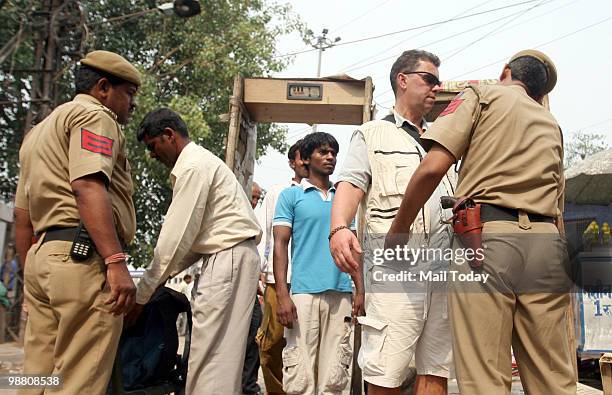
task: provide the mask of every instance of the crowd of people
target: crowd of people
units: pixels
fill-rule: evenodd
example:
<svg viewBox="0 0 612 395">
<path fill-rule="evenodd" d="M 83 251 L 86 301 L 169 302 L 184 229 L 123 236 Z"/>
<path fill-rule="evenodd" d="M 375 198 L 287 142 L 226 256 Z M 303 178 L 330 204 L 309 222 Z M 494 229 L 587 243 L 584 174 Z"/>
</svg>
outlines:
<svg viewBox="0 0 612 395">
<path fill-rule="evenodd" d="M 431 125 L 425 120 L 441 87 L 438 56 L 423 50 L 407 50 L 397 58 L 389 73 L 396 104 L 386 117 L 360 125 L 353 134 L 335 185 L 331 180 L 340 146 L 331 133 L 313 132 L 291 146 L 287 155 L 293 178 L 269 188 L 262 201 L 262 189 L 255 183 L 250 197 L 223 161 L 190 139 L 188 127 L 177 111 L 162 107 L 149 112 L 139 123 L 137 138 L 156 160 L 169 169 L 173 196 L 163 222 L 151 262 L 137 287 L 129 276 L 124 249 L 132 240 L 137 226 L 132 196 L 133 188 L 125 136 L 121 127 L 129 121 L 142 76 L 125 58 L 111 52 L 93 51 L 83 58 L 75 75 L 76 97 L 57 108 L 26 135 L 20 151 L 20 174 L 15 203 L 16 247 L 25 275 L 25 298 L 29 317 L 26 330 L 24 374 L 62 376 L 61 394 L 106 394 L 122 327 L 134 323 L 157 288 L 201 259 L 203 264 L 193 280 L 191 345 L 185 393 L 190 394 L 259 394 L 257 379 L 260 364 L 268 394 L 348 394 L 355 351 L 368 394 L 399 394 L 414 359 L 417 374 L 414 394 L 447 394 L 447 379 L 456 376 L 461 394 L 510 394 L 512 347 L 525 390 L 531 394 L 575 394 L 576 386 L 565 320 L 570 295 L 563 289 L 566 257 L 562 223 L 564 180 L 561 130 L 542 100 L 556 85 L 556 67 L 544 53 L 532 50 L 518 52 L 503 68 L 498 85 L 471 86 L 459 94 Z M 414 258 L 410 265 L 385 253 L 407 249 L 454 250 L 467 247 L 453 234 L 458 205 L 451 210 L 440 202 L 447 195 L 474 202 L 478 208 L 477 228 L 485 252 L 482 266 L 446 259 Z M 450 272 L 489 280 L 466 282 L 432 278 Z M 362 325 L 361 349 L 353 350 L 354 326 Z M 423 280 L 397 282 L 389 278 L 411 279 L 416 272 L 428 272 Z M 23 394 L 44 394 L 45 389 L 27 389 Z M 383 263 L 373 258 L 384 250 Z M 452 166 L 460 162 L 458 177 Z"/>
</svg>

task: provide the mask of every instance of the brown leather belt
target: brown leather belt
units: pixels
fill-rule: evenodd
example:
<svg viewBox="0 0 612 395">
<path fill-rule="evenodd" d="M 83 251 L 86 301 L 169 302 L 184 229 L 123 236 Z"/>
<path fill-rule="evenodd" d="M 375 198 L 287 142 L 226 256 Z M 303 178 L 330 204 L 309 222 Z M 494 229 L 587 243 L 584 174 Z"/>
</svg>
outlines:
<svg viewBox="0 0 612 395">
<path fill-rule="evenodd" d="M 518 221 L 519 216 L 518 214 L 518 210 L 490 204 L 483 204 L 481 206 L 481 210 L 480 214 L 481 222 L 498 221 Z M 533 222 L 541 222 L 554 223 L 554 219 L 555 218 L 538 214 L 527 213 L 530 221 Z"/>
</svg>

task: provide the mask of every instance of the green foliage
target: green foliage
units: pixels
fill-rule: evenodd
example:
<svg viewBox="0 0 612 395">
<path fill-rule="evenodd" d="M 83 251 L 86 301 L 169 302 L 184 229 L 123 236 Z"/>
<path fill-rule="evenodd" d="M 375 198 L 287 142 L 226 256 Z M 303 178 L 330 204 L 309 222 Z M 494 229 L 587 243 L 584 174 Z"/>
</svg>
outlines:
<svg viewBox="0 0 612 395">
<path fill-rule="evenodd" d="M 608 148 L 607 144 L 605 141 L 605 135 L 601 134 L 591 133 L 580 131 L 572 133 L 570 138 L 565 143 L 564 152 L 565 150 L 565 168 L 568 168 L 586 157 L 606 149 Z"/>
<path fill-rule="evenodd" d="M 130 250 L 137 266 L 147 265 L 171 196 L 168 170 L 149 158 L 143 145 L 136 141 L 137 125 L 148 111 L 161 106 L 167 106 L 180 113 L 187 123 L 192 139 L 223 158 L 228 125 L 218 119 L 220 115 L 228 112 L 234 76 L 268 76 L 286 67 L 287 59 L 274 57 L 276 42 L 280 35 L 303 31 L 302 23 L 291 11 L 288 5 L 271 4 L 262 0 L 218 0 L 200 1 L 203 14 L 187 19 L 162 15 L 156 11 L 137 15 L 140 10 L 152 9 L 157 2 L 149 0 L 78 1 L 86 16 L 88 35 L 75 35 L 61 44 L 67 48 L 84 47 L 84 53 L 98 48 L 118 52 L 137 65 L 145 77 L 137 97 L 138 107 L 131 122 L 125 129 L 135 188 L 134 200 L 137 212 L 138 229 L 135 243 Z M 7 199 L 14 191 L 17 175 L 16 156 L 28 103 L 18 104 L 19 98 L 28 98 L 32 75 L 1 71 L 0 76 L 1 91 L 0 100 L 13 103 L 0 109 L 0 126 L 3 131 L 0 140 L 2 173 L 0 192 Z M 0 49 L 18 31 L 20 23 L 31 16 L 32 4 L 39 10 L 41 1 L 12 0 L 0 9 Z M 262 155 L 268 147 L 284 151 L 286 128 L 260 124 L 258 128 L 257 155 Z M 72 95 L 72 79 L 76 57 L 62 55 L 62 66 L 66 68 L 57 80 L 59 102 L 70 100 Z M 35 34 L 29 35 L 11 57 L 1 64 L 4 70 L 10 61 L 20 68 L 33 67 Z M 121 17 L 131 14 L 135 17 Z"/>
</svg>

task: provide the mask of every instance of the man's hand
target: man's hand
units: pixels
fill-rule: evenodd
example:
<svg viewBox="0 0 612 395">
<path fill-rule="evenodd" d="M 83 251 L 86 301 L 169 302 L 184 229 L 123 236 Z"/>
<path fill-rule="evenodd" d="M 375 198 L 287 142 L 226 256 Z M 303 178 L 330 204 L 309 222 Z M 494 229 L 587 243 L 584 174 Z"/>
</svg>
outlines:
<svg viewBox="0 0 612 395">
<path fill-rule="evenodd" d="M 360 316 L 364 316 L 366 315 L 365 308 L 365 296 L 364 292 L 356 292 L 353 296 L 352 316 L 353 320 L 353 324 L 357 324 L 357 317 Z"/>
<path fill-rule="evenodd" d="M 109 312 L 116 315 L 126 314 L 135 302 L 136 288 L 125 263 L 112 263 L 107 266 L 107 280 L 110 287 L 111 293 L 110 297 L 105 302 L 105 304 L 114 304 Z"/>
<path fill-rule="evenodd" d="M 362 250 L 356 236 L 354 234 L 350 229 L 341 229 L 334 234 L 330 240 L 330 251 L 336 265 L 342 272 L 353 274 L 360 270 L 359 256 L 362 254 Z"/>
<path fill-rule="evenodd" d="M 134 325 L 137 321 L 144 307 L 145 306 L 140 304 L 136 303 L 135 303 L 129 311 L 124 318 L 124 326 L 128 328 Z"/>
<path fill-rule="evenodd" d="M 279 297 L 277 310 L 278 322 L 282 325 L 290 329 L 293 328 L 293 323 L 298 319 L 296 307 L 295 306 L 289 295 L 284 295 L 286 296 Z"/>
<path fill-rule="evenodd" d="M 395 249 L 396 246 L 402 246 L 408 244 L 409 238 L 410 226 L 413 224 L 408 224 L 407 223 L 408 227 L 400 225 L 394 220 L 385 238 L 384 249 Z"/>
</svg>

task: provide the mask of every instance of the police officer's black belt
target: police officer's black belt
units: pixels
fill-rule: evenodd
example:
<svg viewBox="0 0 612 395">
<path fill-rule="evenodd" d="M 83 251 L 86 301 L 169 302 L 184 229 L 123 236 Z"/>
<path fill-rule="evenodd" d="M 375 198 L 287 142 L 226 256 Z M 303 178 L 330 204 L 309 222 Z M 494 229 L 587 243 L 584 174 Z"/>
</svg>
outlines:
<svg viewBox="0 0 612 395">
<path fill-rule="evenodd" d="M 481 204 L 481 214 L 480 212 L 481 222 L 498 221 L 518 221 L 519 216 L 518 214 L 518 210 L 506 208 L 501 206 L 489 204 Z M 554 223 L 554 218 L 552 217 L 536 214 L 528 213 L 528 215 L 530 222 L 541 222 Z"/>
<path fill-rule="evenodd" d="M 51 227 L 46 230 L 44 238 L 43 243 L 50 241 L 74 241 L 78 227 Z"/>
</svg>

